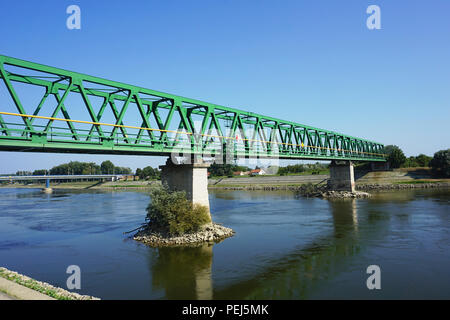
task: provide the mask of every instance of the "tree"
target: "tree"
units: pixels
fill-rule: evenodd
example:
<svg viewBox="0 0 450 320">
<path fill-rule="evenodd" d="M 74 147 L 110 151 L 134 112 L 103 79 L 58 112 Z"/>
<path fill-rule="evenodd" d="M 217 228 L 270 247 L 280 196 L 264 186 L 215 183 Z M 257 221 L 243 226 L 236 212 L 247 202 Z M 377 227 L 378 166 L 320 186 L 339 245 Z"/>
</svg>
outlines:
<svg viewBox="0 0 450 320">
<path fill-rule="evenodd" d="M 423 154 L 419 154 L 417 157 L 411 156 L 408 158 L 406 160 L 402 165 L 402 167 L 429 167 L 429 164 L 432 158 Z"/>
<path fill-rule="evenodd" d="M 115 166 L 114 165 L 111 161 L 107 160 L 105 161 L 103 161 L 100 166 L 101 168 L 101 173 L 104 174 L 114 174 L 114 170 Z"/>
<path fill-rule="evenodd" d="M 420 154 L 416 157 L 416 161 L 418 165 L 418 166 L 423 167 L 429 167 L 430 163 L 430 162 L 432 159 L 432 157 L 426 156 L 428 155 Z"/>
<path fill-rule="evenodd" d="M 404 164 L 407 159 L 403 152 L 398 146 L 393 145 L 389 145 L 384 147 L 384 152 L 387 156 L 387 160 L 392 168 L 398 168 Z"/>
<path fill-rule="evenodd" d="M 100 166 L 93 162 L 89 163 L 74 161 L 72 161 L 67 164 L 62 164 L 51 168 L 49 173 L 52 175 L 79 175 L 86 174 L 84 175 L 96 174 L 100 174 L 101 170 Z"/>
<path fill-rule="evenodd" d="M 433 158 L 430 162 L 431 168 L 432 166 L 432 171 L 435 175 L 443 177 L 450 177 L 450 149 L 446 149 L 448 150 L 441 150 L 435 153 Z"/>
<path fill-rule="evenodd" d="M 17 171 L 16 174 L 16 176 L 28 176 L 32 175 L 32 172 L 28 171 Z"/>
<path fill-rule="evenodd" d="M 114 170 L 115 173 L 118 174 L 124 174 L 129 175 L 127 174 L 132 174 L 132 170 L 130 168 L 126 167 L 115 167 Z"/>
<path fill-rule="evenodd" d="M 69 165 L 67 164 L 60 164 L 62 165 L 54 166 L 54 167 L 50 169 L 50 174 L 53 175 L 68 175 L 70 170 Z"/>
<path fill-rule="evenodd" d="M 46 175 L 48 171 L 49 170 L 44 169 L 41 169 L 33 171 L 33 175 L 38 175 L 38 176 L 42 175 Z"/>
<path fill-rule="evenodd" d="M 242 171 L 247 171 L 251 170 L 248 167 L 229 164 L 218 164 L 214 163 L 208 168 L 208 172 L 210 172 L 211 176 L 226 176 L 231 177 L 233 176 L 233 172 Z"/>
<path fill-rule="evenodd" d="M 312 174 L 317 174 L 324 170 L 328 170 L 328 166 L 329 165 L 317 162 L 314 164 L 301 164 L 289 165 L 285 167 L 279 167 L 277 174 L 281 175 L 292 174 L 298 174 L 304 172 L 308 172 Z"/>
<path fill-rule="evenodd" d="M 417 157 L 411 156 L 410 157 L 406 159 L 406 160 L 402 165 L 402 167 L 418 167 L 419 165 L 416 158 Z"/>
<path fill-rule="evenodd" d="M 156 169 L 155 169 L 150 166 L 146 166 L 148 167 L 143 168 L 140 176 L 140 179 L 154 179 L 158 177 L 158 173 Z"/>
</svg>

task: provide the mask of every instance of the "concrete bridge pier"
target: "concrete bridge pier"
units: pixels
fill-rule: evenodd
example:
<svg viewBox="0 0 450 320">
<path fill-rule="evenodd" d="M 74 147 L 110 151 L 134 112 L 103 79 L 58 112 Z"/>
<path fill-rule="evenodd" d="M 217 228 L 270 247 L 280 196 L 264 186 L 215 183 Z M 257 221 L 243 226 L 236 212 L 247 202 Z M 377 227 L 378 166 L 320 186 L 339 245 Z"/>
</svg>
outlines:
<svg viewBox="0 0 450 320">
<path fill-rule="evenodd" d="M 328 183 L 328 187 L 332 190 L 337 191 L 342 191 L 355 192 L 354 168 L 351 161 L 340 161 L 332 160 L 330 166 L 330 179 Z"/>
<path fill-rule="evenodd" d="M 51 187 L 50 189 L 50 179 L 46 179 L 46 186 L 43 190 L 42 188 L 42 192 L 47 193 L 52 193 L 53 191 Z"/>
<path fill-rule="evenodd" d="M 209 205 L 207 173 L 207 168 L 211 165 L 205 162 L 198 158 L 188 164 L 177 164 L 172 162 L 171 158 L 169 158 L 164 165 L 159 167 L 161 170 L 161 180 L 163 184 L 167 184 L 170 190 L 177 191 L 185 191 L 187 197 L 192 203 L 196 203 L 207 207 L 209 212 Z"/>
</svg>

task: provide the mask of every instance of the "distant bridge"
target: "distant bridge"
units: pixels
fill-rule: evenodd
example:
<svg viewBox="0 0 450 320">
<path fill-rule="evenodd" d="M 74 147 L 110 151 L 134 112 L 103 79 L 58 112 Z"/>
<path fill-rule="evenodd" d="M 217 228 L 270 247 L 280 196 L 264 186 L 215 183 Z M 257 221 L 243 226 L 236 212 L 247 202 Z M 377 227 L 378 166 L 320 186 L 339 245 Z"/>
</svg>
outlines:
<svg viewBox="0 0 450 320">
<path fill-rule="evenodd" d="M 92 179 L 97 180 L 102 179 L 114 181 L 119 179 L 123 177 L 123 175 L 117 175 L 104 174 L 100 175 L 41 175 L 19 176 L 0 176 L 0 181 L 4 181 L 33 180 L 77 180 Z"/>
</svg>

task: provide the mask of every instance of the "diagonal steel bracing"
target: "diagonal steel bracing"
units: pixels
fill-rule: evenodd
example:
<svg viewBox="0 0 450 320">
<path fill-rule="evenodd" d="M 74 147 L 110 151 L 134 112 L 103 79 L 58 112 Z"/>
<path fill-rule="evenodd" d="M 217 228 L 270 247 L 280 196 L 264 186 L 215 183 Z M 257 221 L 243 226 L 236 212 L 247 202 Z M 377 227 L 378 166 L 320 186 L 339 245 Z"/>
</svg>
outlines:
<svg viewBox="0 0 450 320">
<path fill-rule="evenodd" d="M 0 150 L 94 153 L 158 155 L 167 155 L 173 152 L 192 154 L 219 156 L 226 152 L 232 152 L 232 158 L 247 157 L 277 157 L 283 159 L 332 159 L 374 161 L 385 161 L 382 144 L 330 131 L 227 107 L 99 78 L 0 55 L 0 124 Z"/>
</svg>

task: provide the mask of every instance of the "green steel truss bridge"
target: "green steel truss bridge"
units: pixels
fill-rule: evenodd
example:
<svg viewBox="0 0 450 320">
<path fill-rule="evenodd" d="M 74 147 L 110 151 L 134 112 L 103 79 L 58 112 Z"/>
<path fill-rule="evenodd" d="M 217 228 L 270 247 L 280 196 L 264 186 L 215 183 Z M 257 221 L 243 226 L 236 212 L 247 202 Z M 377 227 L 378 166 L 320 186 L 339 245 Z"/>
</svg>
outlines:
<svg viewBox="0 0 450 320">
<path fill-rule="evenodd" d="M 0 55 L 0 151 L 57 152 L 104 154 L 120 154 L 165 156 L 173 153 L 219 157 L 230 155 L 234 159 L 248 157 L 295 159 L 385 161 L 382 144 L 334 132 L 262 115 L 160 92 Z"/>
</svg>

